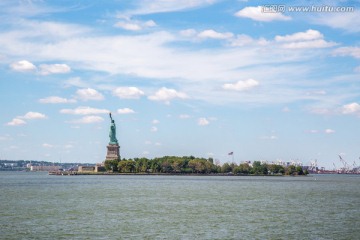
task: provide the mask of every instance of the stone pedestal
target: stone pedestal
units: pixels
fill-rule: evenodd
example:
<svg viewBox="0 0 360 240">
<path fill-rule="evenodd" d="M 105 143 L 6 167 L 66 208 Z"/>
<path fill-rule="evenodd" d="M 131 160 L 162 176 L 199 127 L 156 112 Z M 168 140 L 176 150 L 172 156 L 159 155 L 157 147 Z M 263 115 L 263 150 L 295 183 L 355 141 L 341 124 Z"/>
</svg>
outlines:
<svg viewBox="0 0 360 240">
<path fill-rule="evenodd" d="M 117 144 L 111 144 L 107 145 L 107 151 L 106 160 L 111 160 L 120 159 L 120 150 L 119 152 L 120 146 Z"/>
</svg>

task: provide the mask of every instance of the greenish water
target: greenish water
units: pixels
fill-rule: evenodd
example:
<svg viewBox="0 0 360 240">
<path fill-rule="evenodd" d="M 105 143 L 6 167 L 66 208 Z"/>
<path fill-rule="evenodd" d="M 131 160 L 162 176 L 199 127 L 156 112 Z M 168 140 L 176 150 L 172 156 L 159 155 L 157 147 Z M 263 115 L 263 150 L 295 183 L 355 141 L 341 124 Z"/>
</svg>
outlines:
<svg viewBox="0 0 360 240">
<path fill-rule="evenodd" d="M 340 175 L 320 175 L 305 177 L 256 177 L 212 176 L 50 176 L 45 173 L 17 172 L 0 172 L 0 239 L 360 239 L 360 176 Z"/>
</svg>

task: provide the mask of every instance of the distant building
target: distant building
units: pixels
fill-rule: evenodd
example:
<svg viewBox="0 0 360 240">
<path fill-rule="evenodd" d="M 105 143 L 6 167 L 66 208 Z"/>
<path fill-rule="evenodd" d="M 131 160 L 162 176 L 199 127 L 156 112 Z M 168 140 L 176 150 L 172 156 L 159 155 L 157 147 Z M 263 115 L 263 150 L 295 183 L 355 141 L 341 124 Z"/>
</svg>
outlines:
<svg viewBox="0 0 360 240">
<path fill-rule="evenodd" d="M 59 166 L 30 166 L 30 171 L 58 171 L 62 168 Z"/>
<path fill-rule="evenodd" d="M 101 163 L 99 163 L 94 166 L 79 166 L 78 168 L 78 172 L 88 173 L 95 172 L 104 172 L 105 170 L 105 168 L 103 164 Z"/>
</svg>

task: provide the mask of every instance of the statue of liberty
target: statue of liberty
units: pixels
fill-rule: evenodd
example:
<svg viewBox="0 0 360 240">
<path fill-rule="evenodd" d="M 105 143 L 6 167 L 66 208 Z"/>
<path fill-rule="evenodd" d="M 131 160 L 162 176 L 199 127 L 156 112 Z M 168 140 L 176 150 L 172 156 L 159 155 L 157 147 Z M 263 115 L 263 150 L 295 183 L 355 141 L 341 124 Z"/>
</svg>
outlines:
<svg viewBox="0 0 360 240">
<path fill-rule="evenodd" d="M 110 141 L 109 144 L 118 144 L 118 142 L 116 138 L 116 128 L 115 121 L 112 119 L 111 112 L 109 114 L 111 120 L 111 124 L 109 134 Z"/>
</svg>

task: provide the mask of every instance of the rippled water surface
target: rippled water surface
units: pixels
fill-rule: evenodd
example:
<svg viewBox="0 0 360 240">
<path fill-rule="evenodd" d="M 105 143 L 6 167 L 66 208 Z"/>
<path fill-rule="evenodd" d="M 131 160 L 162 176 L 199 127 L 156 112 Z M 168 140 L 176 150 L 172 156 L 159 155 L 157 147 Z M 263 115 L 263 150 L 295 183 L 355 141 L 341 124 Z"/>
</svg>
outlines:
<svg viewBox="0 0 360 240">
<path fill-rule="evenodd" d="M 50 176 L 45 173 L 19 172 L 0 172 L 0 239 L 360 239 L 360 176 L 348 175 L 320 175 L 305 177 L 246 177 L 222 176 Z"/>
</svg>

